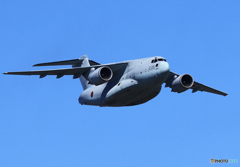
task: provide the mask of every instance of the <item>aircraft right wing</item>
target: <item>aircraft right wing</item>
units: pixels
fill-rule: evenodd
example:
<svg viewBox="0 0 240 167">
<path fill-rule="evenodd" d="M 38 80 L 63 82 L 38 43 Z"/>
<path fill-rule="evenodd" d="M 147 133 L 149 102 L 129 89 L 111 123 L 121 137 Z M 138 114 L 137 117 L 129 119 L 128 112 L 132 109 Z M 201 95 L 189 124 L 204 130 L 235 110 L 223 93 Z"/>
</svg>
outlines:
<svg viewBox="0 0 240 167">
<path fill-rule="evenodd" d="M 124 67 L 126 67 L 127 63 L 125 62 L 121 63 L 116 63 L 101 65 L 95 65 L 87 67 L 77 67 L 62 69 L 57 69 L 45 70 L 27 71 L 10 72 L 6 72 L 3 74 L 20 75 L 40 75 L 40 78 L 42 78 L 48 75 L 57 75 L 57 78 L 60 78 L 65 75 L 73 75 L 73 77 L 74 79 L 79 77 L 85 72 L 86 72 L 92 68 L 97 68 L 106 66 L 110 68 L 113 72 L 113 73 L 119 70 Z"/>
<path fill-rule="evenodd" d="M 8 72 L 3 73 L 5 74 L 16 75 L 40 75 L 40 78 L 42 78 L 46 76 L 47 75 L 57 75 L 57 78 L 60 78 L 65 75 L 72 75 L 76 76 L 73 78 L 77 78 L 78 75 L 79 77 L 85 72 L 91 68 L 92 67 L 86 67 L 80 68 L 82 67 L 78 67 L 76 68 L 72 68 L 60 69 L 44 70 L 27 71 Z"/>
</svg>

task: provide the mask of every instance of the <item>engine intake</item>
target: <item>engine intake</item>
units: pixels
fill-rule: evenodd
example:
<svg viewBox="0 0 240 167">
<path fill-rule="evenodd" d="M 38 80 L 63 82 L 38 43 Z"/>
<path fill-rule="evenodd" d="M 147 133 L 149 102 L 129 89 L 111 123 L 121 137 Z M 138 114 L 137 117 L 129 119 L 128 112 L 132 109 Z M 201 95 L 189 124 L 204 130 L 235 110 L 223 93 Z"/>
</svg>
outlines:
<svg viewBox="0 0 240 167">
<path fill-rule="evenodd" d="M 192 86 L 194 83 L 194 81 L 191 75 L 187 74 L 184 74 L 177 77 L 177 78 L 173 80 L 172 85 L 172 90 L 173 92 L 177 92 L 180 93 L 185 91 L 192 87 Z"/>
<path fill-rule="evenodd" d="M 108 81 L 112 78 L 113 74 L 112 70 L 109 67 L 105 66 L 103 67 L 101 67 L 97 69 L 90 73 L 88 77 L 89 83 L 90 84 L 97 85 L 95 86 L 100 85 Z"/>
</svg>

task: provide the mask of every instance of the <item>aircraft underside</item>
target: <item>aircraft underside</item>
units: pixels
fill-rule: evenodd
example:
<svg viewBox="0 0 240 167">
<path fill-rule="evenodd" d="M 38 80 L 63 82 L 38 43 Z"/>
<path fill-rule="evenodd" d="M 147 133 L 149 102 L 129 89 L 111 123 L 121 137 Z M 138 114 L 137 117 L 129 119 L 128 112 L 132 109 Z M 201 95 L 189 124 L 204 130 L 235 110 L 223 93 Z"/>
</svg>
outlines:
<svg viewBox="0 0 240 167">
<path fill-rule="evenodd" d="M 161 85 L 156 85 L 152 87 L 148 87 L 141 89 L 136 88 L 134 89 L 128 89 L 124 92 L 123 93 L 118 95 L 114 98 L 108 101 L 105 101 L 104 106 L 110 106 L 114 107 L 123 106 L 132 106 L 142 104 L 152 99 L 158 95 L 160 93 L 161 89 Z"/>
</svg>

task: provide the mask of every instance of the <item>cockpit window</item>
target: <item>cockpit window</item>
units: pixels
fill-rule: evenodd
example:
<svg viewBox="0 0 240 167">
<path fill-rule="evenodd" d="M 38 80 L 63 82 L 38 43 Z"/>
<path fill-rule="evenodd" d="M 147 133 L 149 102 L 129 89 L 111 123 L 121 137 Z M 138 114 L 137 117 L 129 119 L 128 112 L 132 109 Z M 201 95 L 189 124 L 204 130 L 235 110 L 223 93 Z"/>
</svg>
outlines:
<svg viewBox="0 0 240 167">
<path fill-rule="evenodd" d="M 166 59 L 162 58 L 157 58 L 159 59 L 156 58 L 152 60 L 151 63 L 154 63 L 159 61 L 163 61 L 167 62 Z"/>
<path fill-rule="evenodd" d="M 159 57 L 158 61 L 165 61 L 166 63 L 166 59 L 160 58 Z"/>
</svg>

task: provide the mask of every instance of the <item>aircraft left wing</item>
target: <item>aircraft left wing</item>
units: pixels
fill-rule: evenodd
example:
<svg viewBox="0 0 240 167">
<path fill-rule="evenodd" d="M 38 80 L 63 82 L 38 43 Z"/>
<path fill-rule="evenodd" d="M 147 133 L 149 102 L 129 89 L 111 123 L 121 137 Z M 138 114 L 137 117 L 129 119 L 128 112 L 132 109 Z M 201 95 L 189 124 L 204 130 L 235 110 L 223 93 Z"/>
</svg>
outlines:
<svg viewBox="0 0 240 167">
<path fill-rule="evenodd" d="M 192 93 L 199 91 L 203 91 L 216 94 L 225 96 L 229 95 L 227 93 L 223 92 L 207 86 L 202 84 L 195 81 L 194 82 L 194 83 L 190 89 L 192 89 Z M 167 78 L 165 87 L 168 87 L 172 88 L 171 85 L 172 81 L 174 76 L 178 76 L 180 75 L 170 71 L 169 74 L 168 78 Z"/>
<path fill-rule="evenodd" d="M 96 65 L 85 67 L 76 67 L 72 68 L 58 69 L 45 70 L 27 71 L 10 72 L 6 72 L 2 74 L 20 75 L 40 75 L 40 78 L 42 78 L 48 75 L 57 75 L 57 78 L 60 78 L 65 75 L 73 75 L 73 77 L 74 79 L 79 77 L 85 72 L 86 72 L 92 68 L 96 68 L 96 69 L 100 67 L 106 66 L 110 68 L 113 72 L 113 73 L 119 70 L 124 67 L 126 67 L 127 63 L 125 62 L 121 63 L 116 63 L 101 65 Z"/>
</svg>

